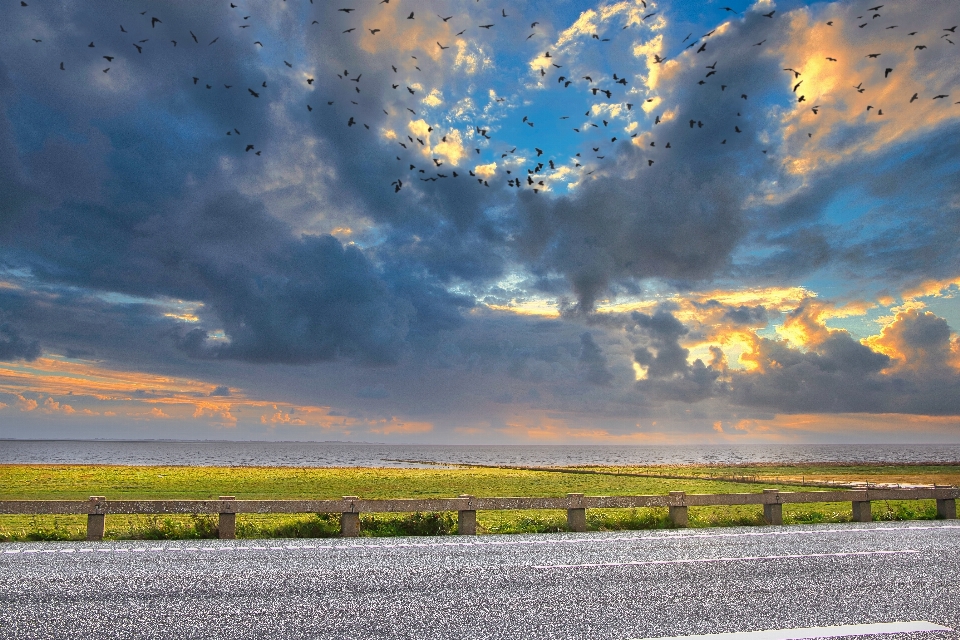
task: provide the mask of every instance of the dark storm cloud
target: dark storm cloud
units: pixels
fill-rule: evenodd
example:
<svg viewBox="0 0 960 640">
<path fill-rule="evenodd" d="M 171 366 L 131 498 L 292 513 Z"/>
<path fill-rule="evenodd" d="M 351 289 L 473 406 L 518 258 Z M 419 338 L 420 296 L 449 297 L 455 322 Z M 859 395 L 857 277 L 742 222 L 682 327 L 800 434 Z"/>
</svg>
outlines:
<svg viewBox="0 0 960 640">
<path fill-rule="evenodd" d="M 628 145 L 620 149 L 616 167 L 605 169 L 597 179 L 589 179 L 572 195 L 551 200 L 529 197 L 520 199 L 522 230 L 518 240 L 519 253 L 538 273 L 564 273 L 578 299 L 578 310 L 590 311 L 598 298 L 632 280 L 661 279 L 683 287 L 729 272 L 732 254 L 748 233 L 747 200 L 762 180 L 776 175 L 776 168 L 762 152 L 761 135 L 774 124 L 768 102 L 785 98 L 779 62 L 750 45 L 764 36 L 773 42 L 784 35 L 765 18 L 750 13 L 742 23 L 736 20 L 726 34 L 709 40 L 708 54 L 697 55 L 690 52 L 679 58 L 681 68 L 670 81 L 660 80 L 665 109 L 678 105 L 678 116 L 648 130 L 658 147 Z M 697 83 L 706 73 L 703 67 L 718 60 L 717 73 L 705 86 Z M 691 119 L 704 125 L 688 126 Z M 726 82 L 728 90 L 719 89 Z"/>
<path fill-rule="evenodd" d="M 32 340 L 24 338 L 16 328 L 7 323 L 0 323 L 0 361 L 21 360 L 32 361 L 39 357 L 41 353 L 40 345 L 38 340 Z"/>
<path fill-rule="evenodd" d="M 760 339 L 755 356 L 761 367 L 759 372 L 735 372 L 732 377 L 731 400 L 736 404 L 770 409 L 790 413 L 909 413 L 939 415 L 954 415 L 960 411 L 960 374 L 947 364 L 956 343 L 946 322 L 933 314 L 911 311 L 900 315 L 895 322 L 884 330 L 881 342 L 905 355 L 905 360 L 896 360 L 857 341 L 844 331 L 831 331 L 826 339 L 804 351 L 791 347 L 786 342 Z"/>
<path fill-rule="evenodd" d="M 774 283 L 803 276 L 828 266 L 844 270 L 851 279 L 872 281 L 882 277 L 886 284 L 895 286 L 930 278 L 948 278 L 960 270 L 960 218 L 957 214 L 960 185 L 960 126 L 956 124 L 880 152 L 870 162 L 848 163 L 830 168 L 829 175 L 811 175 L 810 184 L 779 205 L 754 212 L 750 217 L 751 235 L 744 239 L 744 247 L 762 249 L 757 257 L 746 251 L 738 259 L 734 272 L 753 281 Z M 849 215 L 859 219 L 852 221 L 837 217 Z"/>
<path fill-rule="evenodd" d="M 613 379 L 613 375 L 606 369 L 606 360 L 601 349 L 594 341 L 592 336 L 589 332 L 585 332 L 580 335 L 581 345 L 579 360 L 580 367 L 583 371 L 584 379 L 591 384 L 598 385 L 609 385 Z"/>
<path fill-rule="evenodd" d="M 257 202 L 237 195 L 258 157 L 242 150 L 247 143 L 269 152 L 269 139 L 282 136 L 267 118 L 268 101 L 308 87 L 294 72 L 284 77 L 284 56 L 306 66 L 303 52 L 278 53 L 269 47 L 294 46 L 281 40 L 266 41 L 263 54 L 280 72 L 255 57 L 254 38 L 236 29 L 240 17 L 198 6 L 166 6 L 155 31 L 139 14 L 117 4 L 108 30 L 100 13 L 44 8 L 23 21 L 23 32 L 56 30 L 57 36 L 35 58 L 12 56 L 21 93 L 7 91 L 2 95 L 17 115 L 19 141 L 11 134 L 0 140 L 22 163 L 0 165 L 0 181 L 11 184 L 2 233 L 11 267 L 28 268 L 40 281 L 146 297 L 166 296 L 204 302 L 203 327 L 178 330 L 180 347 L 196 357 L 301 363 L 347 356 L 373 365 L 397 361 L 408 337 L 457 326 L 465 300 L 434 285 L 433 271 L 444 278 L 456 273 L 466 255 L 491 256 L 465 235 L 444 234 L 434 212 L 406 225 L 446 252 L 427 251 L 421 256 L 402 248 L 380 247 L 378 267 L 356 246 L 345 246 L 332 237 L 301 236 Z M 344 137 L 340 123 L 324 144 L 341 144 L 329 154 L 335 160 L 386 162 L 375 144 Z M 341 167 L 340 174 L 367 186 L 374 165 Z M 227 176 L 208 159 L 225 154 L 240 168 Z M 99 110 L 107 117 L 99 130 L 86 125 Z M 133 77 L 119 89 L 108 83 L 120 73 Z M 221 328 L 229 340 L 208 341 L 207 332 Z M 62 73 L 55 55 L 75 51 Z M 280 8 L 257 18 L 291 20 Z M 127 39 L 149 37 L 140 55 Z M 379 212 L 388 219 L 405 210 L 394 205 Z M 43 107 L 35 110 L 30 103 L 46 91 Z M 332 122 L 319 118 L 318 130 L 332 131 Z M 129 110 L 128 101 L 141 101 L 139 111 Z M 249 86 L 262 95 L 259 100 L 246 92 Z M 370 204 L 397 202 L 374 197 Z M 194 44 L 189 31 L 206 41 Z M 98 68 L 111 64 L 111 77 Z M 119 35 L 123 23 L 131 35 Z"/>
<path fill-rule="evenodd" d="M 583 311 L 589 311 L 614 279 L 660 278 L 677 282 L 690 282 L 708 279 L 726 266 L 731 252 L 745 231 L 735 190 L 739 177 L 731 175 L 694 176 L 684 171 L 659 170 L 655 165 L 650 171 L 654 178 L 638 179 L 605 178 L 581 187 L 576 196 L 559 198 L 552 202 L 542 198 L 525 197 L 520 200 L 524 226 L 519 241 L 521 255 L 540 273 L 558 272 L 566 275 Z"/>
<path fill-rule="evenodd" d="M 634 312 L 632 318 L 639 333 L 647 339 L 648 346 L 637 348 L 633 354 L 634 361 L 646 369 L 646 378 L 637 382 L 638 391 L 658 400 L 674 400 L 688 403 L 698 402 L 723 391 L 718 382 L 722 371 L 708 367 L 698 358 L 692 365 L 688 363 L 689 350 L 679 344 L 680 339 L 689 333 L 688 329 L 667 310 L 659 310 L 653 316 Z"/>
</svg>

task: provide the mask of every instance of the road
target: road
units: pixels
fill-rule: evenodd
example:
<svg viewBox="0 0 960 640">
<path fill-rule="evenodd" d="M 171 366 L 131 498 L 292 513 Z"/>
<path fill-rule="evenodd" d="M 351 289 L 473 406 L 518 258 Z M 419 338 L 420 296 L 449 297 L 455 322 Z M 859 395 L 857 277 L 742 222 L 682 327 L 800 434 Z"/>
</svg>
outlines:
<svg viewBox="0 0 960 640">
<path fill-rule="evenodd" d="M 938 640 L 960 636 L 960 522 L 943 521 L 604 533 L 425 538 L 0 544 L 0 637 L 7 638 L 549 638 L 630 639 L 919 621 L 957 630 L 868 635 L 897 627 L 863 627 L 859 637 Z M 812 632 L 768 634 L 762 638 L 823 637 Z"/>
</svg>

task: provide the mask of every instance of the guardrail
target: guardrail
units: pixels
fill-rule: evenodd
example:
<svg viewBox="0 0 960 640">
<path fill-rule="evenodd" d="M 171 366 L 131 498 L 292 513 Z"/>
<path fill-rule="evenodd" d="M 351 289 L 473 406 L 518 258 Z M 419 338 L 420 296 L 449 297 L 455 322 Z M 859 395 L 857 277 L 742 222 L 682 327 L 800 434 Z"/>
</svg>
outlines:
<svg viewBox="0 0 960 640">
<path fill-rule="evenodd" d="M 236 530 L 236 514 L 340 513 L 340 536 L 353 537 L 360 535 L 359 513 L 458 512 L 458 535 L 476 535 L 476 511 L 481 510 L 566 510 L 569 531 L 586 532 L 586 509 L 668 507 L 670 523 L 678 527 L 688 526 L 688 507 L 713 506 L 762 505 L 766 524 L 782 525 L 782 505 L 789 504 L 851 502 L 853 520 L 859 522 L 872 521 L 871 502 L 885 500 L 936 500 L 937 518 L 956 519 L 956 500 L 960 495 L 960 487 L 938 487 L 915 489 L 882 489 L 794 492 L 766 489 L 761 493 L 715 494 L 689 494 L 676 490 L 666 495 L 634 496 L 588 496 L 572 492 L 564 497 L 477 497 L 465 494 L 455 498 L 369 500 L 350 495 L 338 500 L 239 500 L 232 496 L 221 496 L 216 500 L 108 500 L 102 496 L 93 496 L 86 500 L 0 500 L 0 515 L 87 515 L 87 541 L 103 540 L 106 515 L 117 514 L 160 515 L 183 514 L 218 514 L 218 534 L 221 539 L 234 539 Z"/>
</svg>

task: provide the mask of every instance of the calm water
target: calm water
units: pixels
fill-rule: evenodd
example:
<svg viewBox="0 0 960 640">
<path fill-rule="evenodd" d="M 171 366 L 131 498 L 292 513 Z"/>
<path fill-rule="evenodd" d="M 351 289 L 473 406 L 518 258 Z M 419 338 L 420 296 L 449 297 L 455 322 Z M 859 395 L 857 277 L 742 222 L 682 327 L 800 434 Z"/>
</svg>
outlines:
<svg viewBox="0 0 960 640">
<path fill-rule="evenodd" d="M 341 466 L 392 467 L 422 466 L 422 462 L 545 466 L 598 464 L 607 465 L 708 464 L 862 462 L 929 463 L 957 463 L 960 459 L 960 445 L 809 445 L 617 446 L 459 445 L 391 445 L 332 443 L 279 442 L 55 441 L 0 440 L 0 463 L 229 466 L 337 467 Z"/>
</svg>

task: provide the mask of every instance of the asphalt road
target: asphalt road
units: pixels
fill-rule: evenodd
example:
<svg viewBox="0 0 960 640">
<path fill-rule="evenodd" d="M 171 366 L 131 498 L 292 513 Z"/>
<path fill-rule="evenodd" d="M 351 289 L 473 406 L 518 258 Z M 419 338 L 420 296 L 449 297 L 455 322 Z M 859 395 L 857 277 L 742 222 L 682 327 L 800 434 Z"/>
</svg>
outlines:
<svg viewBox="0 0 960 640">
<path fill-rule="evenodd" d="M 939 640 L 960 637 L 960 521 L 637 532 L 429 538 L 304 540 L 0 544 L 0 638 L 545 638 L 626 639 L 912 621 L 925 621 L 957 630 L 856 637 Z"/>
</svg>

